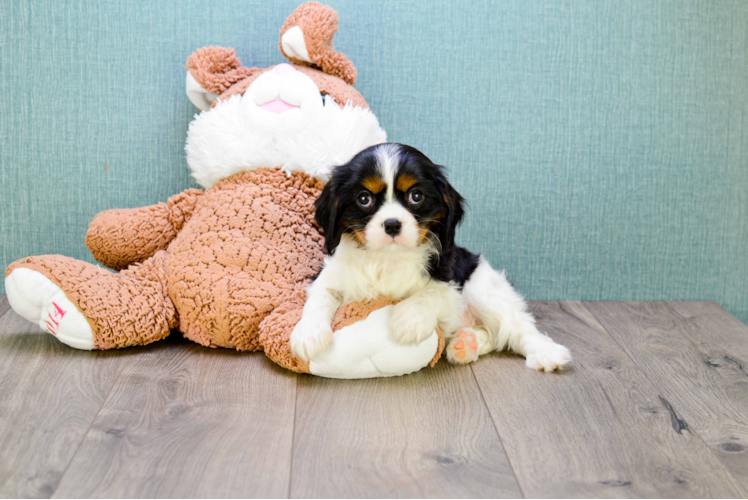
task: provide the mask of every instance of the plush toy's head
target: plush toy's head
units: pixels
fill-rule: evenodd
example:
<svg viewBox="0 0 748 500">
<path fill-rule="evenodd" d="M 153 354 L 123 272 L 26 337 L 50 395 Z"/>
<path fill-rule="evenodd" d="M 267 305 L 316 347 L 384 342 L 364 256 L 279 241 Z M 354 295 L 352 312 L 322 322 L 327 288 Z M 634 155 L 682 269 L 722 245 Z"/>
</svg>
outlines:
<svg viewBox="0 0 748 500">
<path fill-rule="evenodd" d="M 327 180 L 333 167 L 345 163 L 358 152 L 372 145 L 386 141 L 386 135 L 361 95 L 352 86 L 356 78 L 356 69 L 346 57 L 334 50 L 332 40 L 337 28 L 337 14 L 330 8 L 313 1 L 301 6 L 288 18 L 281 31 L 280 49 L 292 64 L 283 63 L 264 69 L 242 67 L 233 50 L 211 47 L 198 50 L 187 61 L 187 94 L 191 101 L 203 111 L 190 125 L 186 147 L 188 163 L 197 182 L 205 187 L 210 187 L 217 181 L 239 172 L 262 167 L 278 167 L 287 170 L 300 170 L 323 181 Z"/>
</svg>

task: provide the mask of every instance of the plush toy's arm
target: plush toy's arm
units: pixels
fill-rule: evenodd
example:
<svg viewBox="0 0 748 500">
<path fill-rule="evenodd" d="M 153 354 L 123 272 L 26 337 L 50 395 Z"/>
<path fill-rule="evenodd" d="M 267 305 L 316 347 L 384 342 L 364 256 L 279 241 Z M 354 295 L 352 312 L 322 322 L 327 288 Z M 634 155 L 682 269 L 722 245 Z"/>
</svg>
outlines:
<svg viewBox="0 0 748 500">
<path fill-rule="evenodd" d="M 167 203 L 132 209 L 108 210 L 97 214 L 90 223 L 85 242 L 95 259 L 107 267 L 117 270 L 127 268 L 130 264 L 142 262 L 159 250 L 164 250 L 181 229 L 185 222 L 190 218 L 202 191 L 197 189 L 189 189 L 170 198 Z"/>
<path fill-rule="evenodd" d="M 186 92 L 191 102 L 202 111 L 209 109 L 216 98 L 236 83 L 261 70 L 257 68 L 251 68 L 243 67 L 233 48 L 211 47 L 200 48 L 189 56 L 186 63 L 187 74 L 186 87 Z"/>
<path fill-rule="evenodd" d="M 308 363 L 294 356 L 290 346 L 290 335 L 301 318 L 305 300 L 302 286 L 281 301 L 281 305 L 265 318 L 259 327 L 259 339 L 267 356 L 279 365 L 292 371 L 332 378 L 365 378 L 402 375 L 414 372 L 426 366 L 433 366 L 439 359 L 444 348 L 444 339 L 440 331 L 419 344 L 402 345 L 391 340 L 388 325 L 393 306 L 399 301 L 383 297 L 373 300 L 350 303 L 339 308 L 332 322 L 334 339 L 331 346 Z"/>
</svg>

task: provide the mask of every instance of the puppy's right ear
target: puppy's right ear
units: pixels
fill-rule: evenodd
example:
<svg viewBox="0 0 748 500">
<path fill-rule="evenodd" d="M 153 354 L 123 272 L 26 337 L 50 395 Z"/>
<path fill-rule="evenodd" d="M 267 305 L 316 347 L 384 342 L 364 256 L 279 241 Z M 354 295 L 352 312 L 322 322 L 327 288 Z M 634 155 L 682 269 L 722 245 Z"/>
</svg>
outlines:
<svg viewBox="0 0 748 500">
<path fill-rule="evenodd" d="M 342 206 L 337 195 L 336 182 L 333 177 L 325 186 L 320 196 L 315 202 L 315 220 L 324 232 L 325 238 L 325 245 L 324 250 L 329 255 L 333 255 L 336 248 L 340 242 L 342 234 L 340 224 Z"/>
</svg>

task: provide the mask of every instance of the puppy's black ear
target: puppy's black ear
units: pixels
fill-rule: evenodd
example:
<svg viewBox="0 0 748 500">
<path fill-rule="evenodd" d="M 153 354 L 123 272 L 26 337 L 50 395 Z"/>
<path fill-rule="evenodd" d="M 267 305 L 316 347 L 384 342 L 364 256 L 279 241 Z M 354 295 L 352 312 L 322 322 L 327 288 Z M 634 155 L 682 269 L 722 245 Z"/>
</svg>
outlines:
<svg viewBox="0 0 748 500">
<path fill-rule="evenodd" d="M 337 195 L 336 181 L 333 177 L 325 186 L 320 196 L 315 202 L 315 219 L 318 225 L 323 229 L 325 237 L 325 245 L 324 250 L 329 256 L 333 254 L 341 239 L 341 235 L 340 220 L 342 208 L 341 204 Z"/>
<path fill-rule="evenodd" d="M 439 170 L 436 177 L 443 203 L 446 209 L 446 217 L 444 222 L 440 227 L 440 231 L 439 236 L 443 250 L 453 246 L 457 227 L 461 222 L 464 216 L 464 206 L 465 200 L 460 194 L 448 181 L 441 168 Z"/>
</svg>

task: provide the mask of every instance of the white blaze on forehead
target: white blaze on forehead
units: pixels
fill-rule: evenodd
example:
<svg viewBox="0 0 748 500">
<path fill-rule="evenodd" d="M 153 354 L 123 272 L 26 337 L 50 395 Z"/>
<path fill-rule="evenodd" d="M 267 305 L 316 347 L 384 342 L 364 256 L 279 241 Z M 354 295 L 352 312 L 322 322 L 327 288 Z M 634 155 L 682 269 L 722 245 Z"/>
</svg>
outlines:
<svg viewBox="0 0 748 500">
<path fill-rule="evenodd" d="M 399 154 L 400 150 L 399 145 L 393 144 L 383 144 L 378 147 L 376 153 L 379 172 L 381 177 L 387 186 L 386 197 L 386 202 L 392 202 L 394 195 L 395 177 L 398 169 L 399 161 Z"/>
</svg>

